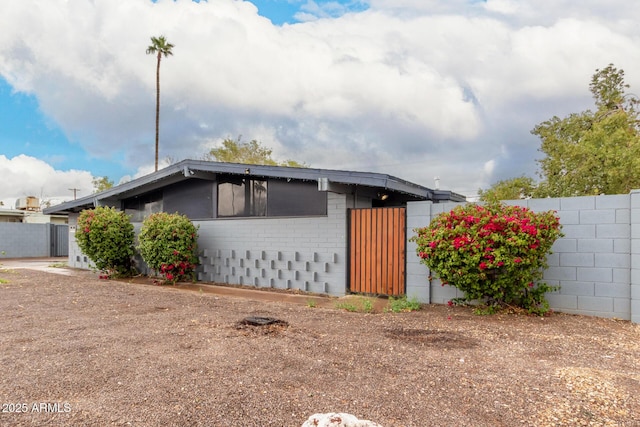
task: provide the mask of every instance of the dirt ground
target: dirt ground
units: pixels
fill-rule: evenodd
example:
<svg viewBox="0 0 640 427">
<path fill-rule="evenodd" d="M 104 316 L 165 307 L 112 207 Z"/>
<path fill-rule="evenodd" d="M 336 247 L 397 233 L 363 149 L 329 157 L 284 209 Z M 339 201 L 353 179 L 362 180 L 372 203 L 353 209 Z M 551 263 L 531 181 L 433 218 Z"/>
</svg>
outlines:
<svg viewBox="0 0 640 427">
<path fill-rule="evenodd" d="M 0 426 L 299 426 L 313 413 L 344 412 L 388 426 L 640 426 L 640 326 L 625 321 L 558 314 L 545 318 L 512 315 L 474 316 L 468 308 L 430 305 L 415 313 L 354 313 L 335 309 L 335 299 L 317 298 L 314 308 L 310 297 L 223 288 L 200 284 L 185 288 L 97 279 L 96 273 L 61 270 L 66 274 L 17 268 L 0 268 L 0 410 Z M 264 327 L 241 323 L 249 317 L 272 317 L 281 321 Z"/>
</svg>

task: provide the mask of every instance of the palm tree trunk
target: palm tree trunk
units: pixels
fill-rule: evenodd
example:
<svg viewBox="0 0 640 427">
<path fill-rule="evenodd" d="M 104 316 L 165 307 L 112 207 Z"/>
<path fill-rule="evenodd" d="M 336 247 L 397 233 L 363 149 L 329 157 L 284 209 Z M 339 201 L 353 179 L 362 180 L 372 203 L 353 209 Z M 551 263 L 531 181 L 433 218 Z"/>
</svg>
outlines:
<svg viewBox="0 0 640 427">
<path fill-rule="evenodd" d="M 157 57 L 156 87 L 156 111 L 155 134 L 155 171 L 159 170 L 158 169 L 159 145 L 159 125 L 160 103 L 160 72 L 161 52 L 158 52 Z"/>
</svg>

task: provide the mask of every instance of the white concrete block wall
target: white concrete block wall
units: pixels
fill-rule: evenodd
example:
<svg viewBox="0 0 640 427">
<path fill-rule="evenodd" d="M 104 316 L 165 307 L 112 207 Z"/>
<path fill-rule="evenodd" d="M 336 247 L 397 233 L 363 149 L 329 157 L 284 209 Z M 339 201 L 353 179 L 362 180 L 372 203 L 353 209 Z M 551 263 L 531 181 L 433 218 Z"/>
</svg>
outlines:
<svg viewBox="0 0 640 427">
<path fill-rule="evenodd" d="M 628 195 L 594 196 L 584 197 L 506 201 L 505 204 L 525 206 L 537 212 L 551 210 L 557 211 L 565 236 L 556 242 L 548 259 L 549 268 L 544 272 L 543 280 L 550 285 L 559 285 L 561 290 L 546 295 L 552 308 L 563 312 L 625 319 L 640 323 L 640 189 Z M 456 296 L 455 290 L 448 286 L 441 287 L 437 280 L 432 280 L 428 294 L 424 289 L 424 283 L 428 281 L 428 269 L 419 263 L 420 268 L 416 266 L 415 244 L 407 246 L 407 293 L 419 295 L 421 300 L 436 303 L 443 303 Z M 428 216 L 432 218 L 440 212 L 450 210 L 455 204 L 430 205 L 426 202 L 410 203 L 407 210 L 409 236 L 413 234 L 411 229 L 428 225 Z"/>
<path fill-rule="evenodd" d="M 195 222 L 199 227 L 199 247 L 206 248 L 201 257 L 198 279 L 206 281 L 288 289 L 299 289 L 304 291 L 340 295 L 346 294 L 347 252 L 347 196 L 328 192 L 328 210 L 327 217 L 219 219 Z"/>
</svg>

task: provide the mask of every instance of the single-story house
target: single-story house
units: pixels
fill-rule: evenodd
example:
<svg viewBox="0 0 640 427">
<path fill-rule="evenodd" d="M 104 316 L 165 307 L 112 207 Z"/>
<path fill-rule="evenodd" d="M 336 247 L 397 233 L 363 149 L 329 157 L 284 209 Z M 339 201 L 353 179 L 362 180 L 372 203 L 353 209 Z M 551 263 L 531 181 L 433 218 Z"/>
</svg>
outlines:
<svg viewBox="0 0 640 427">
<path fill-rule="evenodd" d="M 127 212 L 137 229 L 147 214 L 161 211 L 186 215 L 199 229 L 200 265 L 197 269 L 199 281 L 294 289 L 342 296 L 350 290 L 350 282 L 377 278 L 384 282 L 395 273 L 404 282 L 404 243 L 406 232 L 403 209 L 409 201 L 464 202 L 466 197 L 449 191 L 435 190 L 385 174 L 337 170 L 225 163 L 194 160 L 184 160 L 161 170 L 101 192 L 44 209 L 46 214 L 69 214 L 69 266 L 89 269 L 89 261 L 76 245 L 74 235 L 79 212 L 99 206 L 112 206 Z M 402 209 L 399 230 L 404 234 L 398 246 L 382 230 L 371 234 L 367 230 L 382 222 L 383 216 L 375 216 L 377 211 L 390 212 L 394 209 Z M 356 217 L 349 214 L 364 209 L 375 210 L 373 219 L 357 219 L 363 223 L 354 227 Z M 387 267 L 386 258 L 392 258 L 390 247 L 402 254 L 398 267 Z M 365 252 L 369 253 L 372 247 L 378 251 L 371 255 L 373 262 L 355 262 L 354 258 Z M 354 274 L 355 268 L 374 268 L 369 264 L 382 265 L 377 273 Z M 404 293 L 403 284 L 392 293 Z M 367 239 L 361 247 L 357 239 Z"/>
</svg>

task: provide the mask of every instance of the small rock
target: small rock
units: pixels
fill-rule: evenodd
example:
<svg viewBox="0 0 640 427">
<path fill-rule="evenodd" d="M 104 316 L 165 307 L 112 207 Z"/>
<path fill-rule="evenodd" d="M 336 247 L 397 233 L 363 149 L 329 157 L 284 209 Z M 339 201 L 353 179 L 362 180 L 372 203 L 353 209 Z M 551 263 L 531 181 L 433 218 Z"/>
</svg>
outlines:
<svg viewBox="0 0 640 427">
<path fill-rule="evenodd" d="M 315 414 L 309 417 L 309 418 L 301 427 L 382 427 L 382 426 L 374 422 L 367 420 L 360 420 L 353 415 L 344 413 L 327 413 L 323 414 Z"/>
</svg>

